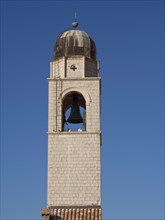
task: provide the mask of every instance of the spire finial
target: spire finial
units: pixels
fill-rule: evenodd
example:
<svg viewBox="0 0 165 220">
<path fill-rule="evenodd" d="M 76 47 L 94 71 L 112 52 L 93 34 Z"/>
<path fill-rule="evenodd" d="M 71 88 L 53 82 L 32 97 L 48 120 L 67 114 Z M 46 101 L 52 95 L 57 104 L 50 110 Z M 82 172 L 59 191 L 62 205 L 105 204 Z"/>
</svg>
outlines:
<svg viewBox="0 0 165 220">
<path fill-rule="evenodd" d="M 72 24 L 73 27 L 76 28 L 78 27 L 77 16 L 76 11 L 75 14 L 75 18 L 73 23 Z"/>
</svg>

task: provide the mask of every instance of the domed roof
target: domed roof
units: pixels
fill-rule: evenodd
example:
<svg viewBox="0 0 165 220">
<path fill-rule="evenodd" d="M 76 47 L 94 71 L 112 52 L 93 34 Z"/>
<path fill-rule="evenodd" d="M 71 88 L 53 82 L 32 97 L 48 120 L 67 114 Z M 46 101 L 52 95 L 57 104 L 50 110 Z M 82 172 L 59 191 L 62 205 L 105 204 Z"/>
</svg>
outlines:
<svg viewBox="0 0 165 220">
<path fill-rule="evenodd" d="M 67 30 L 59 35 L 56 41 L 54 51 L 54 59 L 56 59 L 60 58 L 64 56 L 69 57 L 76 55 L 82 55 L 89 58 L 96 59 L 96 47 L 94 42 L 91 38 L 86 32 L 79 30 Z"/>
</svg>

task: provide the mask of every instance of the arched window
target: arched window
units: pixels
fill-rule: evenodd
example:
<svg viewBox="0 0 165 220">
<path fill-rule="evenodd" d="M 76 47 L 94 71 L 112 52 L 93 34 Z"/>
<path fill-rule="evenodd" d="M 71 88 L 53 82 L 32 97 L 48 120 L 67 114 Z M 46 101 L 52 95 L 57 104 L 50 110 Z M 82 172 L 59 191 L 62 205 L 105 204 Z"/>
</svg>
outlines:
<svg viewBox="0 0 165 220">
<path fill-rule="evenodd" d="M 78 132 L 85 131 L 86 129 L 86 105 L 84 97 L 79 93 L 74 91 L 72 92 L 71 92 L 66 95 L 65 96 L 63 100 L 62 111 L 63 116 L 62 119 L 62 125 L 63 131 L 80 131 Z"/>
</svg>

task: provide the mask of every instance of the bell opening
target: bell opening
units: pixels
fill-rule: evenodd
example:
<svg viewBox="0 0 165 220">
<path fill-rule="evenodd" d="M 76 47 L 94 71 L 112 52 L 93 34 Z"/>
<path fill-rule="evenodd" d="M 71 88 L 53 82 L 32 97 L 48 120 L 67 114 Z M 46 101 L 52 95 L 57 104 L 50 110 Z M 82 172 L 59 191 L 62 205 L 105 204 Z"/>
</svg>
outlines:
<svg viewBox="0 0 165 220">
<path fill-rule="evenodd" d="M 70 132 L 75 131 L 79 132 L 87 130 L 86 129 L 86 109 L 85 100 L 83 96 L 79 93 L 75 92 L 71 92 L 73 93 L 68 94 L 63 101 L 63 127 L 63 131 L 67 131 Z"/>
</svg>

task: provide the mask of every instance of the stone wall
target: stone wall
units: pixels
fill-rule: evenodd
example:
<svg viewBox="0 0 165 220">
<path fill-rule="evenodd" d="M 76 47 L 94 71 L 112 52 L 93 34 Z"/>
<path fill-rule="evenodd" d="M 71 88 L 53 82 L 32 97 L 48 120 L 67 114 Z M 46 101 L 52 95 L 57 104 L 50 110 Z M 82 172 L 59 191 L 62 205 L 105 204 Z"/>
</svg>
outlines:
<svg viewBox="0 0 165 220">
<path fill-rule="evenodd" d="M 82 56 L 62 58 L 61 59 L 51 62 L 50 78 L 48 79 L 49 87 L 48 110 L 48 207 L 57 206 L 100 206 L 101 202 L 100 159 L 100 82 L 100 78 L 96 76 L 98 75 L 97 62 Z M 66 95 L 73 91 L 81 93 L 86 102 L 86 131 L 78 132 L 62 132 L 62 103 Z M 69 68 L 73 65 L 78 68 L 76 69 Z M 85 77 L 86 72 L 89 77 Z M 90 65 L 91 67 L 91 74 L 90 71 Z"/>
<path fill-rule="evenodd" d="M 62 131 L 62 98 L 63 94 L 66 90 L 70 88 L 73 91 L 80 91 L 84 97 L 84 94 L 88 94 L 90 101 L 91 102 L 86 103 L 86 130 L 90 132 L 100 132 L 100 78 L 98 77 L 92 77 L 94 78 L 74 79 L 67 79 L 69 78 L 61 79 L 49 79 L 49 92 L 48 113 L 48 132 L 57 131 L 55 132 Z"/>
<path fill-rule="evenodd" d="M 48 206 L 68 206 L 97 205 L 101 205 L 101 199 L 100 172 L 100 133 L 76 132 L 62 132 L 60 133 L 49 133 L 48 136 Z"/>
<path fill-rule="evenodd" d="M 94 60 L 81 55 L 75 55 L 77 56 L 67 57 L 63 57 L 59 59 L 50 62 L 50 78 L 77 78 L 92 77 L 96 77 L 98 76 L 99 68 L 99 61 Z M 73 64 L 76 67 L 73 71 L 72 66 Z"/>
</svg>

